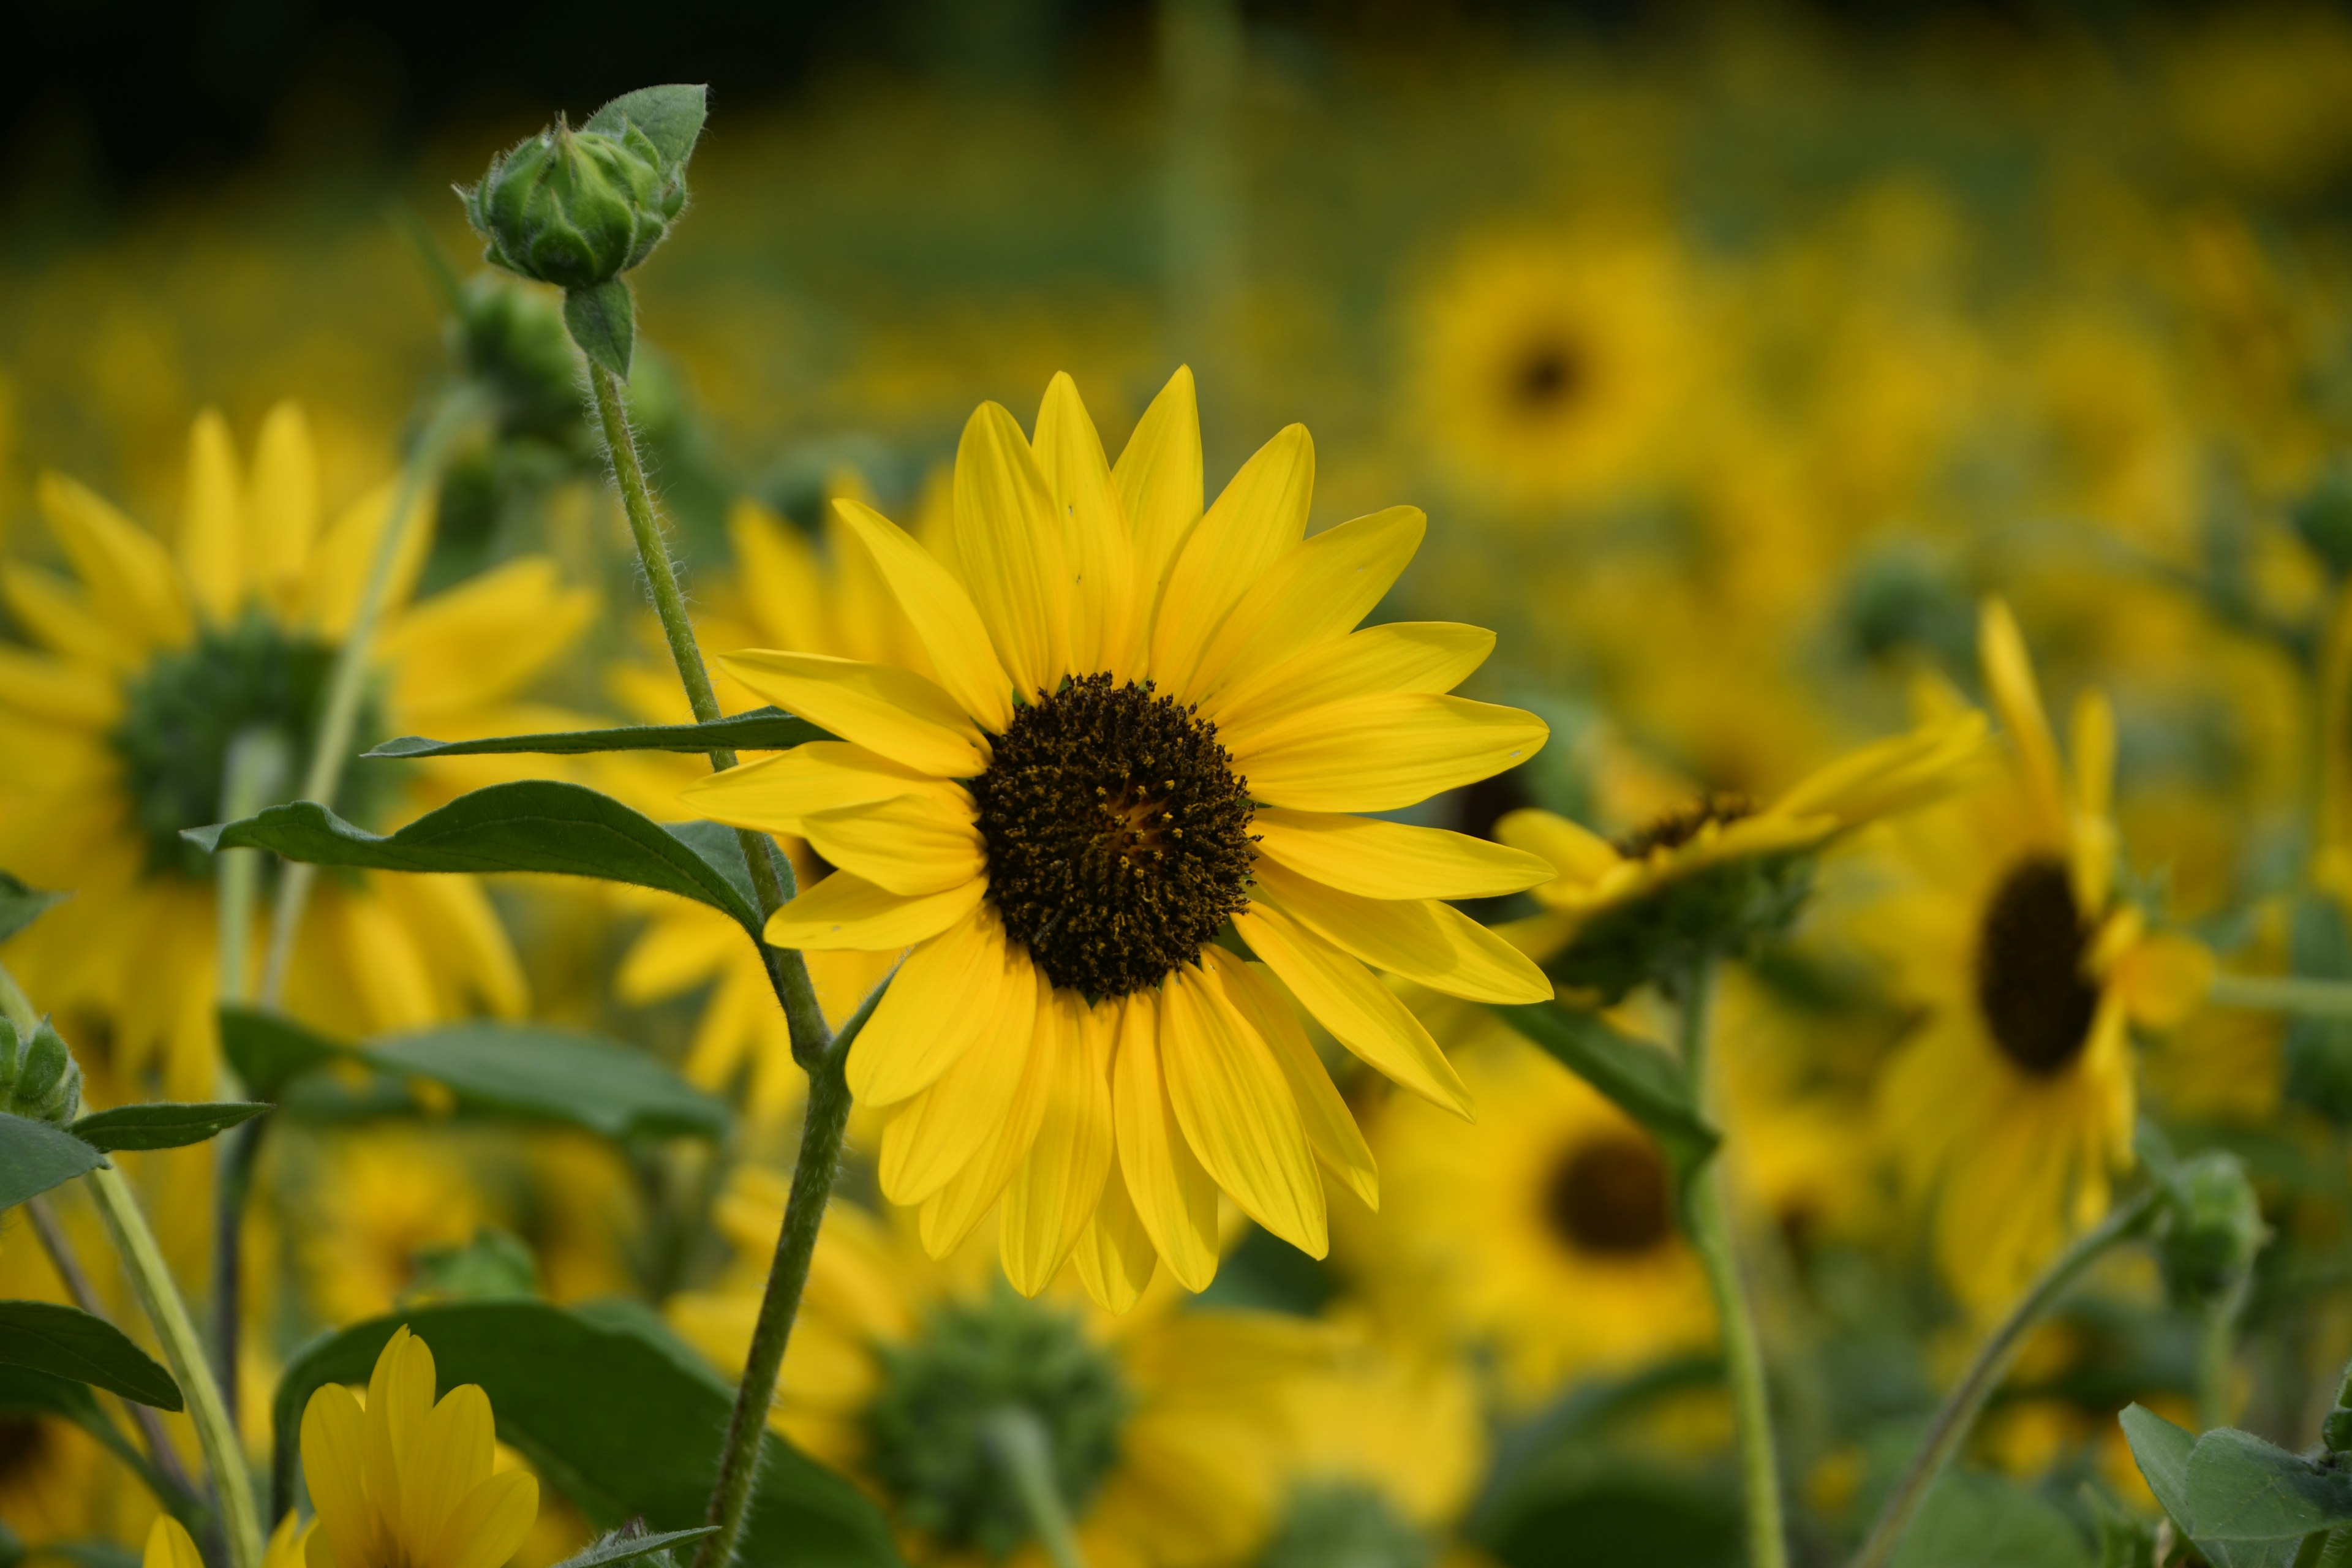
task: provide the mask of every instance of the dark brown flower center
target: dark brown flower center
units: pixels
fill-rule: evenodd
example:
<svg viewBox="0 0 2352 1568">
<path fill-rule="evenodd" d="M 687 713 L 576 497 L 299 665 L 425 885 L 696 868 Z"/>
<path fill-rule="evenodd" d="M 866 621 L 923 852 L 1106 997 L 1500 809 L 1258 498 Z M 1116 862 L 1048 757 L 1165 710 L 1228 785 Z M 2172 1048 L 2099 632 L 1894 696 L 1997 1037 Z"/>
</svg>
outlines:
<svg viewBox="0 0 2352 1568">
<path fill-rule="evenodd" d="M 1710 794 L 1690 805 L 1666 813 L 1643 826 L 1616 838 L 1612 845 L 1624 858 L 1638 859 L 1659 848 L 1675 849 L 1695 838 L 1708 824 L 1727 824 L 1754 815 L 1759 807 L 1753 798 L 1738 794 Z"/>
<path fill-rule="evenodd" d="M 1663 1158 L 1651 1142 L 1631 1133 L 1612 1131 L 1582 1139 L 1565 1151 L 1553 1169 L 1543 1195 L 1545 1216 L 1554 1234 L 1571 1249 L 1581 1254 L 1622 1258 L 1645 1253 L 1664 1243 L 1673 1228 L 1669 1175 Z"/>
<path fill-rule="evenodd" d="M 52 1444 L 51 1435 L 39 1421 L 26 1419 L 0 1419 L 0 1486 L 31 1474 L 43 1460 Z"/>
<path fill-rule="evenodd" d="M 1176 968 L 1193 963 L 1229 916 L 1244 905 L 1250 871 L 1252 805 L 1212 724 L 1144 684 L 1115 685 L 1107 674 L 1079 678 L 1022 709 L 994 745 L 992 766 L 971 783 L 987 856 L 989 889 L 1011 937 L 1024 944 L 1055 984 L 1102 999 L 1155 986 Z"/>
<path fill-rule="evenodd" d="M 2098 1005 L 2098 992 L 2084 973 L 2088 936 L 2064 863 L 2053 857 L 2035 856 L 2019 862 L 2002 879 L 1984 910 L 1979 932 L 1975 971 L 1976 996 L 1981 1016 L 1996 1045 L 2018 1066 L 2034 1075 L 2052 1076 L 2069 1067 L 2086 1044 Z"/>
<path fill-rule="evenodd" d="M 1589 378 L 1589 369 L 1582 350 L 1571 341 L 1560 338 L 1541 340 L 1527 345 L 1512 363 L 1508 375 L 1509 399 L 1518 410 L 1530 416 L 1548 416 L 1580 399 Z"/>
</svg>

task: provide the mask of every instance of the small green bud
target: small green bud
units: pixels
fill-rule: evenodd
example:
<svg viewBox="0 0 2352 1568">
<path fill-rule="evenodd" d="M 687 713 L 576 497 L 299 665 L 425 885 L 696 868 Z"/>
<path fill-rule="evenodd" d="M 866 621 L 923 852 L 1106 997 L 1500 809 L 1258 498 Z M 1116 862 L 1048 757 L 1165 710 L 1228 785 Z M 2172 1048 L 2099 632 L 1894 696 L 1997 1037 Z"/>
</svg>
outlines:
<svg viewBox="0 0 2352 1568">
<path fill-rule="evenodd" d="M 2335 578 L 2352 574 L 2352 468 L 2340 461 L 2291 508 L 2290 520 L 2298 536 Z"/>
<path fill-rule="evenodd" d="M 577 364 L 559 306 L 549 298 L 495 272 L 471 278 L 462 288 L 458 312 L 451 330 L 451 351 L 468 378 L 488 390 L 497 400 L 502 435 L 532 437 L 560 446 L 572 446 L 583 434 Z"/>
<path fill-rule="evenodd" d="M 2182 1163 L 2171 1185 L 2174 1215 L 2160 1251 L 2167 1279 L 2177 1300 L 2198 1303 L 2211 1301 L 2231 1288 L 2249 1267 L 2266 1237 L 2256 1194 L 2237 1157 L 2224 1152 L 2208 1151 Z"/>
<path fill-rule="evenodd" d="M 495 159 L 482 181 L 464 195 L 469 222 L 487 239 L 486 259 L 522 276 L 572 289 L 592 289 L 644 262 L 684 207 L 687 194 L 682 167 L 667 162 L 645 132 L 624 121 L 617 134 L 570 128 L 560 117 L 555 125 Z"/>
<path fill-rule="evenodd" d="M 65 1043 L 45 1018 L 27 1041 L 11 1026 L 0 1019 L 0 1111 L 61 1124 L 72 1121 L 79 1113 L 81 1073 Z"/>
</svg>

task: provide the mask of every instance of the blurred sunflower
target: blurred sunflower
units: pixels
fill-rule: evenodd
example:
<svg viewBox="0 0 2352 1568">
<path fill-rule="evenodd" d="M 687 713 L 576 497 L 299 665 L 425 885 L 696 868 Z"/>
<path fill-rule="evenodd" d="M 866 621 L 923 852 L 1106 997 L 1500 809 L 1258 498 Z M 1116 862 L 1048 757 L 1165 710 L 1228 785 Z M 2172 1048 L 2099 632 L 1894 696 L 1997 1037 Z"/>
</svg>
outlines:
<svg viewBox="0 0 2352 1568">
<path fill-rule="evenodd" d="M 930 675 L 929 658 L 864 545 L 829 508 L 822 554 L 793 523 L 749 500 L 737 501 L 728 520 L 736 571 L 698 584 L 698 639 L 708 654 L 766 647 L 883 662 Z M 755 1120 L 773 1124 L 797 1107 L 806 1079 L 792 1058 L 788 1032 L 762 960 L 730 919 L 702 905 L 648 894 L 646 927 L 625 956 L 614 984 L 623 1001 L 641 1005 L 710 984 L 684 1065 L 690 1080 L 714 1090 L 747 1077 L 749 1108 Z M 700 757 L 620 752 L 606 758 L 608 789 L 658 816 L 673 814 L 679 792 L 708 772 Z M 641 626 L 654 658 L 621 666 L 610 676 L 614 692 L 639 721 L 654 723 L 689 723 L 692 713 L 649 616 Z M 895 952 L 818 951 L 805 954 L 827 1022 L 838 1026 L 897 960 Z M 951 559 L 945 496 L 928 497 L 917 535 L 936 556 Z M 766 702 L 721 666 L 712 671 L 721 710 L 731 714 Z M 795 837 L 784 836 L 783 844 L 803 889 L 831 871 Z M 864 498 L 855 476 L 842 475 L 828 487 L 828 497 Z"/>
<path fill-rule="evenodd" d="M 329 1325 L 347 1324 L 389 1311 L 415 1277 L 419 1255 L 432 1248 L 459 1247 L 470 1240 L 488 1216 L 480 1187 L 446 1141 L 422 1131 L 386 1129 L 339 1137 L 289 1185 L 298 1207 L 288 1228 L 294 1233 L 297 1262 L 315 1310 Z"/>
<path fill-rule="evenodd" d="M 1699 381 L 1691 362 L 1703 339 L 1688 266 L 1666 236 L 1642 228 L 1596 228 L 1563 236 L 1488 237 L 1471 246 L 1425 291 L 1418 305 L 1417 373 L 1411 424 L 1449 483 L 1513 508 L 1596 501 L 1654 476 L 1690 412 L 1685 392 Z"/>
<path fill-rule="evenodd" d="M 39 506 L 73 578 L 17 560 L 0 564 L 0 593 L 37 648 L 0 648 L 0 862 L 29 881 L 76 895 L 13 943 L 9 961 L 52 1006 L 88 1009 L 111 1023 L 115 1069 L 131 1079 L 152 1068 L 167 1097 L 200 1100 L 213 1095 L 215 903 L 210 858 L 178 837 L 182 829 L 221 820 L 225 760 L 240 733 L 274 729 L 303 765 L 339 644 L 351 626 L 395 487 L 388 480 L 329 523 L 321 515 L 310 437 L 299 409 L 281 403 L 263 421 L 249 481 L 242 479 L 226 421 L 207 412 L 193 428 L 183 524 L 168 544 L 71 479 L 44 475 Z M 289 1004 L 320 1025 L 352 1034 L 419 1025 L 479 1006 L 510 1016 L 524 1009 L 524 978 L 480 886 L 469 877 L 378 877 L 362 873 L 322 879 L 299 945 Z M 362 747 L 399 731 L 460 738 L 541 727 L 513 695 L 565 648 L 591 613 L 587 595 L 562 587 L 550 561 L 520 559 L 420 605 L 407 602 L 431 531 L 415 526 L 404 541 L 355 739 Z M 368 827 L 383 828 L 484 769 L 430 769 L 412 789 L 400 777 L 363 766 L 348 769 L 334 806 Z"/>
<path fill-rule="evenodd" d="M 986 1422 L 1007 1405 L 1024 1409 L 1044 1426 L 1058 1490 L 1072 1515 L 1086 1560 L 1100 1568 L 1187 1568 L 1240 1561 L 1266 1531 L 1283 1465 L 1291 1381 L 1329 1361 L 1328 1334 L 1308 1321 L 1273 1314 L 1181 1309 L 1182 1297 L 1163 1288 L 1142 1309 L 1118 1320 L 1091 1310 L 1074 1289 L 1034 1302 L 1008 1291 L 982 1253 L 932 1263 L 910 1238 L 865 1211 L 839 1203 L 828 1213 L 789 1349 L 771 1423 L 813 1456 L 845 1471 L 886 1505 L 908 1557 L 916 1563 L 1013 1562 L 1021 1568 L 1045 1563 L 1024 1512 L 990 1451 Z M 781 1179 L 759 1167 L 743 1167 L 718 1208 L 718 1224 L 735 1247 L 734 1271 L 721 1288 L 673 1298 L 669 1319 L 688 1342 L 730 1373 L 743 1363 L 787 1194 Z"/>
<path fill-rule="evenodd" d="M 1484 1111 L 1475 1131 L 1402 1097 L 1390 1100 L 1372 1129 L 1373 1149 L 1391 1179 L 1390 1200 L 1347 1259 L 1387 1317 L 1447 1343 L 1492 1352 L 1501 1396 L 1515 1405 L 1537 1401 L 1582 1373 L 1623 1370 L 1673 1351 L 1703 1349 L 1712 1342 L 1714 1316 L 1702 1272 L 1677 1230 L 1668 1163 L 1650 1135 L 1582 1081 L 1489 1016 L 1459 1044 L 1455 1060 Z"/>
<path fill-rule="evenodd" d="M 2095 1222 L 2107 1206 L 2112 1174 L 2130 1165 L 2137 1093 L 2130 1026 L 2176 1024 L 2196 1007 L 2212 967 L 2210 952 L 2183 936 L 2148 933 L 2143 913 L 2116 889 L 2116 836 L 2110 819 L 2115 723 L 2104 697 L 2086 690 L 2074 707 L 2072 781 L 2064 772 L 2022 638 L 2005 604 L 1988 602 L 1979 632 L 1985 683 L 2009 741 L 2009 765 L 1984 785 L 1905 823 L 1891 836 L 1903 888 L 1873 905 L 1858 933 L 1885 952 L 1901 992 L 1927 1013 L 1883 1082 L 1883 1124 L 1910 1193 L 1933 1204 L 1936 1259 L 1957 1293 L 1979 1310 L 2003 1306 L 2073 1232 Z"/>
<path fill-rule="evenodd" d="M 1406 1086 L 1466 1115 L 1467 1093 L 1433 1039 L 1367 964 L 1469 1000 L 1528 1001 L 1552 989 L 1523 955 L 1441 900 L 1523 889 L 1550 874 L 1537 857 L 1459 835 L 1345 814 L 1395 809 L 1517 764 L 1541 746 L 1547 727 L 1531 714 L 1443 695 L 1485 659 L 1492 634 L 1450 623 L 1394 624 L 1353 632 L 1419 547 L 1423 515 L 1399 507 L 1304 538 L 1314 458 L 1303 426 L 1277 434 L 1205 510 L 1192 379 L 1181 369 L 1148 411 L 1114 470 L 1068 376 L 1054 378 L 1032 442 L 1003 407 L 984 404 L 967 425 L 955 465 L 954 528 L 961 576 L 870 508 L 838 503 L 924 642 L 938 680 L 898 666 L 788 651 L 746 652 L 720 661 L 744 685 L 841 736 L 700 781 L 684 797 L 699 815 L 743 827 L 799 835 L 837 869 L 775 914 L 768 939 L 794 948 L 910 952 L 846 1065 L 858 1100 L 898 1108 L 880 1142 L 880 1184 L 891 1201 L 920 1206 L 924 1244 L 944 1257 L 1000 1200 L 1002 1256 L 1016 1288 L 1035 1294 L 1073 1254 L 1104 1305 L 1129 1305 L 1161 1261 L 1192 1289 L 1213 1277 L 1218 1188 L 1268 1230 L 1317 1257 L 1328 1245 L 1321 1164 L 1370 1199 L 1373 1176 L 1359 1131 L 1286 1001 L 1214 940 L 1230 926 L 1344 1046 Z"/>
</svg>

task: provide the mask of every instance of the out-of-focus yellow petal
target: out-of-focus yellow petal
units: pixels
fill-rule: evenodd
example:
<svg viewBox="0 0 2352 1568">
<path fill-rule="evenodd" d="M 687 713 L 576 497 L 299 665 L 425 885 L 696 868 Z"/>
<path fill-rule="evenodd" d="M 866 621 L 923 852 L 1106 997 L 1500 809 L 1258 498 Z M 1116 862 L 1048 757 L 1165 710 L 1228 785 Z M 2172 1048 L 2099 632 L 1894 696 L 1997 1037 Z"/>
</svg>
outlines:
<svg viewBox="0 0 2352 1568">
<path fill-rule="evenodd" d="M 1027 438 L 1008 410 L 984 402 L 966 424 L 955 462 L 955 529 L 964 581 L 1014 689 L 1026 700 L 1055 690 L 1069 668 L 1071 581 L 1061 521 L 1055 515 L 1050 487 Z"/>
<path fill-rule="evenodd" d="M 1293 811 L 1270 806 L 1258 808 L 1251 819 L 1260 854 L 1296 872 L 1349 893 L 1374 899 L 1464 899 L 1498 896 L 1538 886 L 1556 876 L 1552 863 L 1533 853 L 1454 832 L 1351 816 Z"/>
<path fill-rule="evenodd" d="M 1506 815 L 1496 822 L 1496 834 L 1503 842 L 1549 860 L 1559 872 L 1555 886 L 1563 890 L 1586 887 L 1625 861 L 1610 842 L 1570 819 L 1541 809 L 1525 808 Z M 1539 898 L 1550 889 L 1539 889 Z"/>
<path fill-rule="evenodd" d="M 446 717 L 503 700 L 526 685 L 563 654 L 594 614 L 594 596 L 583 589 L 565 587 L 553 560 L 536 555 L 508 562 L 413 607 L 386 626 L 379 640 L 379 655 L 393 675 L 392 704 L 403 722 L 432 727 Z M 423 733 L 448 733 L 444 721 Z"/>
<path fill-rule="evenodd" d="M 1116 1144 L 1124 1182 L 1139 1222 L 1172 1276 L 1188 1289 L 1202 1290 L 1213 1279 L 1217 1263 L 1217 1186 L 1189 1147 L 1170 1103 L 1160 1049 L 1165 987 L 1161 994 L 1136 993 L 1124 1001 L 1113 1074 L 1113 1101 Z"/>
<path fill-rule="evenodd" d="M 1011 724 L 1013 682 L 1001 662 L 979 613 L 961 583 L 916 541 L 868 505 L 843 499 L 835 502 L 836 513 L 865 544 L 938 671 L 938 682 L 982 728 L 1000 734 Z"/>
<path fill-rule="evenodd" d="M 1980 617 L 1980 656 L 1987 689 L 2015 753 L 2042 829 L 2053 845 L 2065 842 L 2067 815 L 2054 740 L 2042 701 L 2031 659 L 2014 616 L 2004 601 L 1997 597 L 1986 600 Z"/>
<path fill-rule="evenodd" d="M 720 658 L 721 666 L 750 689 L 856 744 L 935 778 L 972 778 L 986 769 L 990 754 L 985 739 L 955 700 L 929 679 L 891 666 L 778 650 L 748 650 Z"/>
<path fill-rule="evenodd" d="M 1325 1196 L 1295 1100 L 1271 1052 L 1213 982 L 1198 971 L 1178 970 L 1162 986 L 1161 1056 L 1171 1105 L 1190 1147 L 1213 1178 L 1258 1224 L 1315 1258 L 1328 1250 Z"/>
<path fill-rule="evenodd" d="M 838 871 L 807 889 L 771 916 L 763 933 L 771 945 L 826 950 L 892 951 L 926 940 L 971 913 L 984 895 L 987 884 L 978 877 L 961 886 L 916 897 L 897 896 L 849 872 Z"/>
<path fill-rule="evenodd" d="M 1149 668 L 1162 691 L 1187 702 L 1201 694 L 1195 676 L 1202 654 L 1231 612 L 1268 569 L 1303 539 L 1314 478 L 1313 443 L 1304 426 L 1293 424 L 1276 434 L 1244 464 L 1187 537 L 1170 571 L 1151 630 Z"/>
<path fill-rule="evenodd" d="M 152 1525 L 145 1542 L 142 1557 L 142 1568 L 205 1568 L 202 1557 L 184 1527 L 169 1515 L 159 1515 Z"/>
<path fill-rule="evenodd" d="M 2121 993 L 2133 1020 L 2149 1028 L 2174 1028 L 2202 1005 L 2215 975 L 2216 963 L 2211 951 L 2197 940 L 2178 932 L 2159 932 L 2135 944 L 2114 966 L 2109 983 Z"/>
<path fill-rule="evenodd" d="M 247 536 L 247 573 L 250 584 L 282 616 L 291 615 L 300 598 L 304 569 L 319 528 L 319 486 L 315 452 L 307 423 L 298 405 L 287 400 L 273 406 L 265 416 L 257 439 Z"/>
<path fill-rule="evenodd" d="M 92 609 L 121 634 L 149 648 L 180 646 L 194 635 L 194 617 L 173 558 L 163 543 L 79 483 L 54 473 L 43 473 L 37 485 L 37 500 L 53 536 L 85 586 Z"/>
<path fill-rule="evenodd" d="M 309 553 L 297 614 L 310 626 L 330 640 L 340 640 L 350 632 L 384 529 L 392 524 L 392 511 L 401 490 L 397 477 L 384 479 L 354 501 L 331 523 Z M 428 486 L 414 501 L 415 512 L 407 519 L 385 583 L 383 603 L 389 610 L 406 605 L 430 551 L 437 497 Z"/>
<path fill-rule="evenodd" d="M 1228 742 L 1237 771 L 1246 777 L 1252 796 L 1270 805 L 1299 810 L 1349 813 L 1393 810 L 1515 767 L 1538 752 L 1549 733 L 1544 721 L 1522 710 L 1445 696 L 1409 694 L 1354 699 L 1303 712 L 1271 734 Z"/>
</svg>

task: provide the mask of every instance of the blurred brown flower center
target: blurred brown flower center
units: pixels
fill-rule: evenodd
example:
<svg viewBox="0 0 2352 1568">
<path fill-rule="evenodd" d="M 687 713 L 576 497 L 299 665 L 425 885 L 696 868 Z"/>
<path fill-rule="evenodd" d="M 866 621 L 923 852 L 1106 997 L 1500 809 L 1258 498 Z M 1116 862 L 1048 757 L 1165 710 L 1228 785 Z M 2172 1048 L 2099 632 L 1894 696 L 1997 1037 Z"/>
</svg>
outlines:
<svg viewBox="0 0 2352 1568">
<path fill-rule="evenodd" d="M 1553 1170 L 1544 1194 L 1544 1214 L 1554 1233 L 1576 1252 L 1626 1258 L 1652 1250 L 1666 1239 L 1672 1229 L 1669 1180 L 1665 1163 L 1653 1144 L 1630 1133 L 1610 1132 L 1580 1140 L 1565 1151 Z"/>
<path fill-rule="evenodd" d="M 2053 856 L 2032 856 L 2018 863 L 2004 876 L 1986 906 L 1979 931 L 1975 973 L 1976 996 L 1980 1013 L 1996 1045 L 2019 1067 L 2036 1076 L 2051 1076 L 2071 1066 L 2086 1044 L 2098 1005 L 2098 992 L 2084 973 L 2087 936 L 2065 864 Z"/>
</svg>

